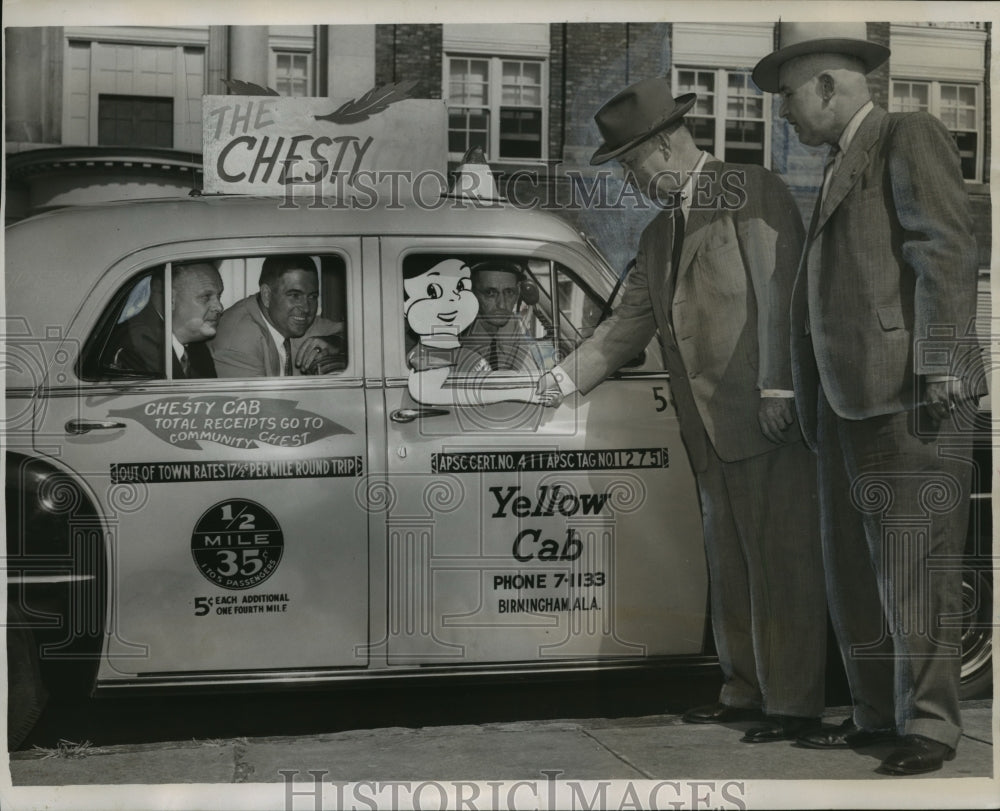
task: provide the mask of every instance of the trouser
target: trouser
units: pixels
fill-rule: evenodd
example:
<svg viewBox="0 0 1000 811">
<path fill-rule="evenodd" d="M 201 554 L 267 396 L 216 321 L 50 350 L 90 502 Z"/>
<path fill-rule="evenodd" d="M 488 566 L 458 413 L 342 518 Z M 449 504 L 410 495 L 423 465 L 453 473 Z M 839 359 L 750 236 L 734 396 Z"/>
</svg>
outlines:
<svg viewBox="0 0 1000 811">
<path fill-rule="evenodd" d="M 762 707 L 769 714 L 819 716 L 823 710 L 826 639 L 826 607 L 819 536 L 818 507 L 815 484 L 815 458 L 801 442 L 778 447 L 769 452 L 734 462 L 723 462 L 708 442 L 708 468 L 697 474 L 710 578 L 712 625 L 724 679 L 719 702 L 736 707 Z"/>
<path fill-rule="evenodd" d="M 818 421 L 819 477 L 825 571 L 830 610 L 852 694 L 855 724 L 864 729 L 896 729 L 901 734 L 918 734 L 955 747 L 960 737 L 959 703 L 962 555 L 967 527 L 972 469 L 970 446 L 943 442 L 938 432 L 921 425 L 920 436 L 915 429 L 916 410 L 859 420 L 838 417 L 820 390 Z"/>
</svg>

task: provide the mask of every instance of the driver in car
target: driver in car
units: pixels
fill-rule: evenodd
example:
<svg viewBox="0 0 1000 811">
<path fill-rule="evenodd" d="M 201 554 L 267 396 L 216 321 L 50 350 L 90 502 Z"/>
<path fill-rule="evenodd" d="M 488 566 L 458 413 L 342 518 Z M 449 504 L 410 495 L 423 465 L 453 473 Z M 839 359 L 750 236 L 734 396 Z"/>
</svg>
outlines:
<svg viewBox="0 0 1000 811">
<path fill-rule="evenodd" d="M 479 313 L 469 330 L 462 338 L 462 345 L 479 353 L 487 362 L 493 371 L 514 371 L 539 376 L 544 369 L 543 361 L 537 344 L 525 331 L 517 311 L 521 302 L 534 303 L 537 299 L 537 290 L 526 281 L 523 268 L 513 260 L 495 257 L 470 266 L 472 291 L 479 303 Z"/>
</svg>

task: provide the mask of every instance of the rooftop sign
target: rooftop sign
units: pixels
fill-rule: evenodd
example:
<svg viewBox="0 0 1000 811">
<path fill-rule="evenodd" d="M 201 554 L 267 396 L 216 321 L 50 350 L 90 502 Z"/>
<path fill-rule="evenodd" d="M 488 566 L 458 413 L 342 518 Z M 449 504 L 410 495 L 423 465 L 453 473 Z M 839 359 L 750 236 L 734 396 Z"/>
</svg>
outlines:
<svg viewBox="0 0 1000 811">
<path fill-rule="evenodd" d="M 373 202 L 378 195 L 411 196 L 416 184 L 422 196 L 438 195 L 445 190 L 443 185 L 447 166 L 447 115 L 443 100 L 408 99 L 396 84 L 373 90 L 358 99 L 300 98 L 237 95 L 203 96 L 204 190 L 209 193 L 285 196 L 289 193 Z"/>
</svg>

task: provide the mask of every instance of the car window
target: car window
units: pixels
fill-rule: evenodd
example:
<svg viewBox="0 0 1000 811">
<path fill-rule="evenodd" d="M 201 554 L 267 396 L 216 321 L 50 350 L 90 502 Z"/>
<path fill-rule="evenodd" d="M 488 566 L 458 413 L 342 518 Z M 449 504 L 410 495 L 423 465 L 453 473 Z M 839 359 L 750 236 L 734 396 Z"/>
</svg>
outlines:
<svg viewBox="0 0 1000 811">
<path fill-rule="evenodd" d="M 114 295 L 85 343 L 78 365 L 78 375 L 85 380 L 135 380 L 210 379 L 218 377 L 280 376 L 287 371 L 281 337 L 288 337 L 293 374 L 340 374 L 348 367 L 346 261 L 339 255 L 281 255 L 236 256 L 169 263 L 148 268 L 131 277 Z M 284 259 L 287 266 L 294 258 L 305 270 L 301 276 L 280 264 L 278 289 L 282 294 L 270 300 L 268 313 L 274 313 L 278 327 L 263 313 L 260 280 L 266 261 L 270 266 Z M 309 351 L 310 362 L 296 363 L 301 352 Z"/>
<path fill-rule="evenodd" d="M 421 252 L 408 254 L 402 259 L 401 277 L 408 368 L 415 372 L 448 365 L 451 377 L 497 372 L 538 375 L 555 364 L 554 342 L 546 325 L 551 322 L 551 316 L 540 311 L 539 291 L 528 257 L 512 254 L 482 254 Z"/>
</svg>

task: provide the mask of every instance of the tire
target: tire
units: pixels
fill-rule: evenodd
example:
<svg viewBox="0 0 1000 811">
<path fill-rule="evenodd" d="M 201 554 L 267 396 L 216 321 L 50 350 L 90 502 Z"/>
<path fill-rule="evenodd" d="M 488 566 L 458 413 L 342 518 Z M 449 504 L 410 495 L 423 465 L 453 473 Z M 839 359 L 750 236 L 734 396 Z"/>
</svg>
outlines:
<svg viewBox="0 0 1000 811">
<path fill-rule="evenodd" d="M 17 607 L 8 603 L 7 612 L 7 652 L 9 683 L 8 691 L 8 748 L 12 751 L 20 747 L 37 722 L 45 706 L 48 696 L 41 679 L 35 638 L 24 615 Z"/>
<path fill-rule="evenodd" d="M 989 697 L 992 692 L 992 641 L 993 627 L 992 620 L 993 599 L 992 578 L 990 572 L 968 568 L 963 576 L 962 591 L 962 606 L 961 673 L 960 696 L 963 700 Z"/>
</svg>

